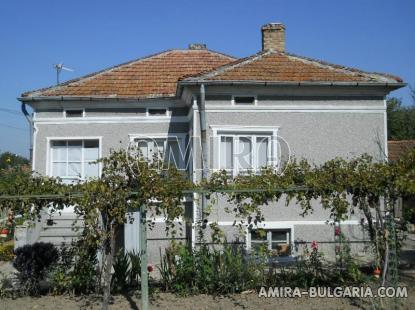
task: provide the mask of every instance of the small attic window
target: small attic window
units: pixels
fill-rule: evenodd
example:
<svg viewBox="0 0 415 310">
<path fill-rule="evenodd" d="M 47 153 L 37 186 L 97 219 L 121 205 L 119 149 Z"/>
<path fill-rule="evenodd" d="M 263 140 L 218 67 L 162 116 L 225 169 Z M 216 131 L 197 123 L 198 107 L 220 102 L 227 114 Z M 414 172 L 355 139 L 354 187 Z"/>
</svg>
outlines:
<svg viewBox="0 0 415 310">
<path fill-rule="evenodd" d="M 167 112 L 169 110 L 165 109 L 148 109 L 148 116 L 166 116 L 168 115 Z"/>
<path fill-rule="evenodd" d="M 82 109 L 78 109 L 76 110 L 65 110 L 65 117 L 68 118 L 76 118 L 83 117 L 84 115 L 84 111 Z"/>
<path fill-rule="evenodd" d="M 255 105 L 256 103 L 256 97 L 254 96 L 233 96 L 233 98 L 232 103 L 236 105 Z"/>
</svg>

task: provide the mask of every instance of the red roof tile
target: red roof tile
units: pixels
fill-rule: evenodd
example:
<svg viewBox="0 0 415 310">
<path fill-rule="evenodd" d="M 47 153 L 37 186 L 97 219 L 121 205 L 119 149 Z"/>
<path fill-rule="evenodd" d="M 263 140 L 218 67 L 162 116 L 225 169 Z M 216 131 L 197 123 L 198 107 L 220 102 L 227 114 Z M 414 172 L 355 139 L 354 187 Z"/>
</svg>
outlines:
<svg viewBox="0 0 415 310">
<path fill-rule="evenodd" d="M 139 59 L 126 63 L 70 81 L 63 83 L 58 86 L 27 92 L 21 95 L 25 97 L 58 96 L 69 96 L 106 97 L 110 96 L 119 97 L 145 98 L 164 97 L 174 96 L 176 92 L 177 82 L 181 77 L 208 71 L 235 60 L 235 58 L 219 53 L 203 49 L 205 50 L 170 50 L 144 58 Z"/>
<path fill-rule="evenodd" d="M 399 84 L 403 81 L 399 78 L 391 75 L 365 72 L 357 69 L 335 65 L 312 59 L 274 51 L 261 52 L 246 58 L 237 60 L 230 56 L 204 49 L 199 50 L 171 50 L 129 62 L 52 87 L 24 93 L 22 97 L 48 97 L 53 96 L 143 98 L 169 97 L 175 96 L 178 81 L 255 81 L 278 82 L 359 82 Z"/>
<path fill-rule="evenodd" d="M 187 77 L 186 80 L 225 81 L 256 81 L 279 82 L 378 82 L 393 83 L 402 82 L 401 78 L 385 74 L 373 73 L 365 72 L 357 69 L 331 64 L 325 62 L 281 52 L 273 51 L 265 51 L 246 58 L 237 60 L 216 69 L 208 73 Z"/>
<path fill-rule="evenodd" d="M 403 140 L 399 141 L 388 141 L 388 149 L 389 157 L 388 155 L 389 160 L 393 161 L 397 159 L 405 153 L 414 148 L 415 148 L 415 140 Z"/>
</svg>

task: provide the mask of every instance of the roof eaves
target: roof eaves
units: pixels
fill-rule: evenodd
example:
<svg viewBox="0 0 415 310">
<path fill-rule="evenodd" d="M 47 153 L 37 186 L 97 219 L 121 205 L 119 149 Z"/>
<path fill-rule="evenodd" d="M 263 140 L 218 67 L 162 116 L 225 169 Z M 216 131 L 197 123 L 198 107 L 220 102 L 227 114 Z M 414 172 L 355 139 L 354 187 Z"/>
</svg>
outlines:
<svg viewBox="0 0 415 310">
<path fill-rule="evenodd" d="M 346 74 L 357 75 L 363 75 L 370 80 L 378 80 L 381 82 L 398 83 L 402 83 L 403 81 L 401 78 L 393 75 L 383 73 L 371 72 L 364 71 L 356 68 L 345 66 L 335 64 L 320 60 L 308 57 L 298 55 L 290 53 L 284 53 L 289 57 L 295 58 L 295 59 L 309 63 L 328 69 L 339 71 Z"/>
<path fill-rule="evenodd" d="M 152 94 L 144 96 L 137 96 L 133 97 L 127 96 L 111 96 L 113 95 L 105 96 L 38 96 L 18 97 L 17 99 L 22 102 L 50 101 L 98 101 L 102 100 L 125 101 L 136 101 L 148 99 L 170 99 L 176 97 L 175 94 Z"/>
<path fill-rule="evenodd" d="M 275 86 L 340 86 L 348 87 L 352 86 L 371 87 L 385 87 L 394 89 L 406 86 L 406 83 L 402 83 L 394 82 L 396 83 L 378 82 L 360 82 L 326 81 L 304 81 L 300 82 L 290 81 L 270 81 L 248 80 L 193 80 L 185 80 L 179 81 L 179 85 L 183 86 L 188 85 L 198 85 L 202 84 L 219 85 L 252 85 Z"/>
</svg>

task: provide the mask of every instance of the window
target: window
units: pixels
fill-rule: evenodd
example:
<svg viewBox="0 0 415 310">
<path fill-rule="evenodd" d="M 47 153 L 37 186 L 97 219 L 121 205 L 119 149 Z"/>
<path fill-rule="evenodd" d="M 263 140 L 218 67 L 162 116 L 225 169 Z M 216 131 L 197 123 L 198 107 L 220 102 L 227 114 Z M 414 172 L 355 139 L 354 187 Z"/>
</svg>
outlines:
<svg viewBox="0 0 415 310">
<path fill-rule="evenodd" d="M 258 230 L 251 230 L 250 235 L 251 244 L 250 245 L 252 250 L 256 252 L 262 249 L 266 249 L 270 251 L 272 256 L 287 256 L 291 254 L 291 229 L 262 229 Z"/>
<path fill-rule="evenodd" d="M 66 183 L 71 183 L 77 180 L 84 180 L 88 178 L 95 178 L 99 177 L 99 164 L 91 164 L 99 158 L 99 140 L 56 140 L 51 142 L 51 160 L 50 165 L 51 175 L 55 177 L 60 177 Z"/>
<path fill-rule="evenodd" d="M 184 152 L 182 144 L 182 139 L 177 137 L 173 137 L 161 138 L 147 138 L 147 137 L 135 139 L 136 143 L 141 155 L 145 158 L 151 160 L 157 155 L 163 159 L 165 163 L 171 163 L 175 165 L 179 169 L 183 168 L 184 164 Z"/>
<path fill-rule="evenodd" d="M 65 116 L 68 118 L 72 118 L 83 117 L 84 115 L 84 111 L 81 109 L 77 110 L 65 110 Z"/>
<path fill-rule="evenodd" d="M 146 110 L 148 111 L 148 116 L 168 116 L 168 110 L 166 109 L 150 109 Z"/>
<path fill-rule="evenodd" d="M 255 96 L 234 96 L 233 99 L 233 104 L 238 105 L 254 105 L 256 104 L 256 100 Z"/>
<path fill-rule="evenodd" d="M 224 134 L 220 136 L 219 169 L 224 169 L 234 175 L 241 173 L 246 173 L 250 171 L 257 172 L 262 168 L 270 165 L 271 153 L 271 141 L 272 136 L 258 135 L 234 134 Z"/>
</svg>

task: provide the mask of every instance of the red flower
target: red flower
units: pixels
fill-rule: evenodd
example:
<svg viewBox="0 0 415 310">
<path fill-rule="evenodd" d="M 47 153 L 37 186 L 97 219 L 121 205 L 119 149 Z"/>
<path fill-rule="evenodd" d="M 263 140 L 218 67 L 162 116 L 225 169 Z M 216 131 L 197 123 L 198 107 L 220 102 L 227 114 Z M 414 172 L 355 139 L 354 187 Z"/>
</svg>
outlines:
<svg viewBox="0 0 415 310">
<path fill-rule="evenodd" d="M 147 271 L 150 273 L 154 271 L 154 267 L 152 265 L 148 265 L 147 267 Z"/>
<path fill-rule="evenodd" d="M 313 242 L 312 240 L 311 248 L 314 250 L 318 250 L 318 243 L 314 240 Z"/>
<path fill-rule="evenodd" d="M 341 230 L 339 226 L 336 226 L 335 229 L 335 235 L 338 236 L 341 234 Z"/>
</svg>

